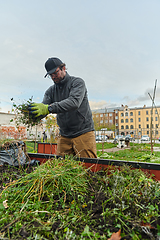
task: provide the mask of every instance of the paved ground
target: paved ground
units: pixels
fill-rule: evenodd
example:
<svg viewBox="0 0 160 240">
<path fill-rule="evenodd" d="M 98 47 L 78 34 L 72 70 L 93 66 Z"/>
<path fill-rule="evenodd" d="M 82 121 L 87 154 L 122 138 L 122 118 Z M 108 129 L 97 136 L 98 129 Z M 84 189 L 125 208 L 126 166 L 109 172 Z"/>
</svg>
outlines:
<svg viewBox="0 0 160 240">
<path fill-rule="evenodd" d="M 104 152 L 113 152 L 120 151 L 126 149 L 131 149 L 129 148 L 121 148 L 113 147 L 115 148 L 104 149 Z M 100 150 L 99 149 L 99 151 L 100 151 Z M 101 151 L 102 151 L 102 150 L 101 149 Z"/>
<path fill-rule="evenodd" d="M 160 147 L 153 147 L 153 151 L 160 151 Z"/>
</svg>

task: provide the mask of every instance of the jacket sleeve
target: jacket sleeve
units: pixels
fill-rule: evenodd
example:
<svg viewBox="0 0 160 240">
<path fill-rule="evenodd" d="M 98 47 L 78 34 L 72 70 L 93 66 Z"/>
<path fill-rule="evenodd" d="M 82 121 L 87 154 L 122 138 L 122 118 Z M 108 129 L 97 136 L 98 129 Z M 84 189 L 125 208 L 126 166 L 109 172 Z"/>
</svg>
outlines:
<svg viewBox="0 0 160 240">
<path fill-rule="evenodd" d="M 63 100 L 52 103 L 51 104 L 51 99 L 50 95 L 46 92 L 43 100 L 43 103 L 51 105 L 50 106 L 50 112 L 55 113 L 59 113 L 68 112 L 77 109 L 81 104 L 83 100 L 86 95 L 86 91 L 87 92 L 84 80 L 80 78 L 77 78 L 72 81 L 69 94 L 67 98 Z M 66 91 L 68 91 L 67 88 Z M 65 92 L 65 89 L 64 90 Z"/>
</svg>

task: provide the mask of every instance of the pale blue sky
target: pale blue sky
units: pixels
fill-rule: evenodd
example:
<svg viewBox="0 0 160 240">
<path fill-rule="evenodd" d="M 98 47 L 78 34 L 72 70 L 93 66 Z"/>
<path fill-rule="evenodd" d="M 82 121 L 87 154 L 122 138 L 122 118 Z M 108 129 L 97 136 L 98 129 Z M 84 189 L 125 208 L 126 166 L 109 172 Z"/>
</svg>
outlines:
<svg viewBox="0 0 160 240">
<path fill-rule="evenodd" d="M 41 102 L 45 91 L 52 83 L 52 81 L 44 78 L 45 73 L 44 64 L 49 57 L 55 56 L 60 58 L 67 66 L 69 75 L 80 76 L 85 80 L 92 109 L 99 108 L 126 105 L 130 107 L 143 107 L 144 104 L 151 107 L 151 101 L 148 95 L 148 91 L 152 96 L 155 82 L 157 78 L 156 104 L 160 106 L 160 90 L 159 86 L 160 72 L 160 0 L 111 0 L 101 0 L 97 1 L 93 0 L 63 0 L 59 1 L 51 0 L 5 0 L 0 2 L 0 84 L 1 88 L 0 101 L 0 105 L 1 111 L 11 111 L 12 105 L 10 98 L 14 98 L 17 103 L 27 100 L 32 96 L 35 102 Z"/>
</svg>

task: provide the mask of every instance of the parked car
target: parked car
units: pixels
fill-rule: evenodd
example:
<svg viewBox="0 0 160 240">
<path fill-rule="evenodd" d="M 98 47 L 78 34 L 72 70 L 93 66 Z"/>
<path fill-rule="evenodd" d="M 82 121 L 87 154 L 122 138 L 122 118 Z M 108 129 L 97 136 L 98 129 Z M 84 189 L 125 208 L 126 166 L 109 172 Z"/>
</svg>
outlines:
<svg viewBox="0 0 160 240">
<path fill-rule="evenodd" d="M 119 143 L 117 142 L 121 139 L 124 139 L 124 136 L 122 135 L 116 135 L 116 136 L 113 141 L 113 143 L 116 143 L 114 144 Z"/>
<path fill-rule="evenodd" d="M 150 137 L 148 135 L 144 135 L 141 137 L 141 141 L 150 141 Z"/>
<path fill-rule="evenodd" d="M 101 135 L 97 135 L 96 137 L 96 141 L 102 141 L 102 139 Z"/>
<path fill-rule="evenodd" d="M 102 135 L 97 135 L 96 137 L 96 141 L 107 141 L 108 140 L 108 136 Z"/>
</svg>

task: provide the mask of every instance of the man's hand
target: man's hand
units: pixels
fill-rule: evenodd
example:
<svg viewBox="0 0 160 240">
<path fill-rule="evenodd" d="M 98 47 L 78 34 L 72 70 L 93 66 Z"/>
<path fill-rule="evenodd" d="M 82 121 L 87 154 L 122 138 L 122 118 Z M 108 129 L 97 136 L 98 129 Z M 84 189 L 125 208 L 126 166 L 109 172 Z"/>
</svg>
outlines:
<svg viewBox="0 0 160 240">
<path fill-rule="evenodd" d="M 43 116 L 45 117 L 48 113 L 49 115 L 48 105 L 46 105 L 42 103 L 32 103 L 29 108 L 29 112 L 30 114 L 34 114 L 36 118 L 42 115 Z"/>
</svg>

